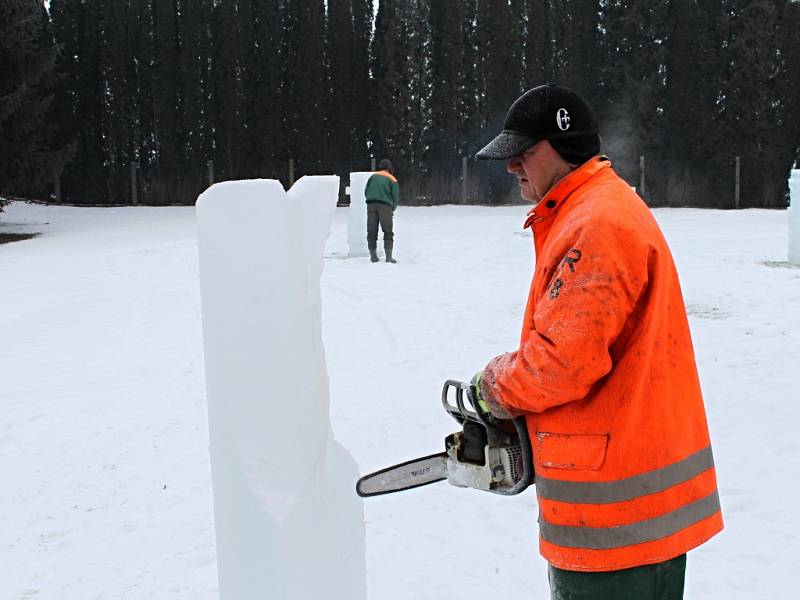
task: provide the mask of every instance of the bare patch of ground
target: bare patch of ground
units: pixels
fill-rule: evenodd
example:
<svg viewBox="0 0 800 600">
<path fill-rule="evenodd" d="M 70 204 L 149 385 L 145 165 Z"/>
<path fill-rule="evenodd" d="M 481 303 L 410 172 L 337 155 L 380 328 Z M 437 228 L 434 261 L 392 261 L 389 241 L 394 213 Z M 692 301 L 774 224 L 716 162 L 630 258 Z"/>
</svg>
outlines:
<svg viewBox="0 0 800 600">
<path fill-rule="evenodd" d="M 800 269 L 800 265 L 796 265 L 788 262 L 789 261 L 765 261 L 763 264 L 768 267 L 775 268 L 783 268 L 796 269 Z"/>
<path fill-rule="evenodd" d="M 36 233 L 0 233 L 0 244 L 8 243 L 30 239 L 40 234 Z"/>
</svg>

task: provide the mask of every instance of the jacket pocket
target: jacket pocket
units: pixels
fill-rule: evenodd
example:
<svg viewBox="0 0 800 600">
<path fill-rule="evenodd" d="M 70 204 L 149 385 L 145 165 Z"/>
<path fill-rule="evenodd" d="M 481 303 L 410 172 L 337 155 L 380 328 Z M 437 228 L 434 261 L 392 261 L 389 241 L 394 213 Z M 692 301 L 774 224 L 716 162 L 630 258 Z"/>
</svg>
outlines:
<svg viewBox="0 0 800 600">
<path fill-rule="evenodd" d="M 536 432 L 536 452 L 539 464 L 544 467 L 558 469 L 578 469 L 599 470 L 605 459 L 609 434 L 566 434 L 546 432 Z"/>
</svg>

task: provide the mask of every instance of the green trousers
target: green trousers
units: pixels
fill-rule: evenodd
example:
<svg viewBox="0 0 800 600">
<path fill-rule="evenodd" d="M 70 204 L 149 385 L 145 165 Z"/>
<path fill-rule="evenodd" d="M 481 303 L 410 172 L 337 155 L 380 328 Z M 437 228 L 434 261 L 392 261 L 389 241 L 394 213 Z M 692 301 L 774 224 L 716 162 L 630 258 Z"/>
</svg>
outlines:
<svg viewBox="0 0 800 600">
<path fill-rule="evenodd" d="M 394 239 L 393 228 L 393 208 L 390 206 L 381 202 L 367 202 L 367 234 L 368 248 L 373 249 L 377 248 L 378 227 L 379 223 L 383 234 L 384 247 L 392 248 Z"/>
<path fill-rule="evenodd" d="M 551 600 L 681 600 L 683 596 L 686 562 L 686 553 L 673 559 L 655 564 L 608 572 L 581 572 L 564 570 L 549 566 L 549 580 L 551 592 Z"/>
</svg>

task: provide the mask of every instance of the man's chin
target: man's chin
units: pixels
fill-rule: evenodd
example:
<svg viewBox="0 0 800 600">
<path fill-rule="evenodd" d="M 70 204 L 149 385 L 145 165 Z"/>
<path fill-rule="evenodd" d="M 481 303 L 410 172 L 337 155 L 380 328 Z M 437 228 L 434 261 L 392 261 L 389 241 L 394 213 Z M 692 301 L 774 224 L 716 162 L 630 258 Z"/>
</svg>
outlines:
<svg viewBox="0 0 800 600">
<path fill-rule="evenodd" d="M 541 197 L 526 190 L 521 190 L 521 197 L 525 200 L 530 203 L 534 206 L 538 205 L 542 198 Z"/>
</svg>

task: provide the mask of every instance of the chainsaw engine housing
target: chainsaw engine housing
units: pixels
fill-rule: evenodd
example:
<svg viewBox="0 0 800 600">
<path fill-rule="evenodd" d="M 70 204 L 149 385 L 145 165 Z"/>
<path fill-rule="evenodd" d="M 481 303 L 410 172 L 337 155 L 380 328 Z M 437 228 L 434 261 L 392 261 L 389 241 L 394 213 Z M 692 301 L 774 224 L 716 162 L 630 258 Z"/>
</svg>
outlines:
<svg viewBox="0 0 800 600">
<path fill-rule="evenodd" d="M 533 464 L 527 426 L 523 417 L 510 420 L 501 420 L 480 411 L 475 404 L 475 391 L 470 384 L 449 380 L 443 385 L 442 400 L 445 409 L 462 426 L 462 430 L 444 438 L 447 457 L 447 481 L 454 486 L 471 488 L 506 495 L 519 494 L 534 481 Z"/>
</svg>

